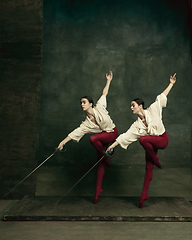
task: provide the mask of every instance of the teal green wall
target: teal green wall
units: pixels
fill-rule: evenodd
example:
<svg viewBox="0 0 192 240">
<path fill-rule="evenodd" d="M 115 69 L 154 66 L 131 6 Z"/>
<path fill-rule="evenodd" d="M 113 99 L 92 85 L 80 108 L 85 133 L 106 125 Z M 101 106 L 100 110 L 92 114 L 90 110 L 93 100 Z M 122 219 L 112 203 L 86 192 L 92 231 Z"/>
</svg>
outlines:
<svg viewBox="0 0 192 240">
<path fill-rule="evenodd" d="M 143 98 L 147 108 L 168 85 L 170 75 L 177 73 L 177 82 L 168 97 L 167 108 L 163 110 L 163 118 L 170 142 L 167 148 L 159 152 L 160 160 L 164 168 L 189 168 L 191 164 L 191 78 L 192 75 L 191 60 L 190 29 L 186 2 L 177 0 L 173 6 L 171 1 L 150 0 L 146 1 L 139 0 L 135 1 L 128 0 L 110 1 L 106 0 L 91 1 L 81 0 L 77 1 L 57 0 L 53 1 L 49 0 L 44 2 L 43 53 L 41 90 L 40 125 L 40 140 L 38 156 L 40 162 L 54 151 L 54 147 L 84 120 L 85 116 L 80 107 L 79 100 L 83 95 L 91 95 L 96 103 L 101 94 L 106 81 L 104 74 L 112 70 L 114 74 L 108 97 L 108 110 L 120 133 L 125 132 L 137 117 L 130 112 L 130 103 L 132 99 L 138 97 Z M 38 177 L 38 194 L 50 195 L 45 186 L 54 190 L 52 195 L 60 195 L 63 189 L 70 187 L 96 162 L 96 151 L 89 142 L 89 136 L 85 136 L 79 143 L 71 142 L 67 144 L 67 152 L 55 155 L 46 165 L 50 174 L 46 175 L 46 171 L 40 170 Z M 126 189 L 135 184 L 140 186 L 137 192 L 132 192 L 135 196 L 141 192 L 145 162 L 143 149 L 137 141 L 131 145 L 127 151 L 117 147 L 115 151 L 115 156 L 111 159 L 113 170 L 105 175 L 105 184 L 119 186 L 118 195 L 124 195 Z M 83 184 L 79 185 L 73 193 L 75 195 L 81 194 L 90 195 L 94 192 L 96 171 L 94 170 Z M 130 174 L 130 167 L 132 175 L 131 180 L 122 181 L 121 175 Z M 116 195 L 117 191 L 111 190 L 110 195 Z M 136 172 L 137 167 L 141 168 L 141 174 Z M 86 188 L 88 181 L 90 188 Z"/>
</svg>

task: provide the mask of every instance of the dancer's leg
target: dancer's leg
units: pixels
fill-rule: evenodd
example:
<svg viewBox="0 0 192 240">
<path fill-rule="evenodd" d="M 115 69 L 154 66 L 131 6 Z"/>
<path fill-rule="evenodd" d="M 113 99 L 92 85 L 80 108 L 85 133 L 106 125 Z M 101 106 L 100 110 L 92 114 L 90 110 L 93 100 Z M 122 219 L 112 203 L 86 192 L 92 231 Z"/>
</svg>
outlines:
<svg viewBox="0 0 192 240">
<path fill-rule="evenodd" d="M 99 198 L 99 195 L 103 192 L 102 188 L 102 184 L 103 178 L 105 171 L 104 163 L 102 161 L 98 163 L 97 168 L 97 173 L 96 188 L 95 194 L 93 202 L 94 203 L 96 204 Z M 102 154 L 101 153 L 97 151 L 97 161 L 101 160 L 99 159 L 104 155 Z"/>
<path fill-rule="evenodd" d="M 118 132 L 116 128 L 114 128 L 114 132 L 104 132 L 97 134 L 91 136 L 90 139 L 91 144 L 94 146 L 97 151 L 103 155 L 103 151 L 106 151 L 108 144 L 114 142 L 118 135 Z M 110 167 L 110 163 L 108 157 L 109 156 L 105 156 L 102 161 L 106 164 L 107 167 Z"/>
<path fill-rule="evenodd" d="M 140 143 L 143 147 L 149 154 L 151 156 L 151 160 L 157 167 L 162 168 L 158 158 L 157 154 L 154 150 L 154 148 L 159 149 L 164 149 L 168 144 L 168 137 L 166 132 L 160 136 L 152 136 L 148 135 L 140 137 L 139 142 L 140 140 Z"/>
<path fill-rule="evenodd" d="M 96 150 L 102 153 L 103 149 L 103 145 L 108 145 L 110 143 L 114 142 L 115 140 L 118 136 L 118 132 L 116 128 L 114 128 L 114 132 L 104 132 L 97 134 L 91 136 L 90 139 L 91 144 L 96 148 Z"/>
<path fill-rule="evenodd" d="M 146 171 L 145 175 L 143 188 L 139 203 L 139 207 L 142 208 L 145 200 L 149 199 L 148 192 L 148 188 L 149 190 L 150 183 L 153 177 L 153 171 L 154 165 L 155 164 L 151 163 L 151 157 L 147 151 L 146 153 Z M 154 150 L 157 154 L 157 149 L 155 149 Z"/>
<path fill-rule="evenodd" d="M 109 133 L 105 132 L 104 132 L 90 136 L 90 141 L 97 151 L 97 161 L 99 161 L 103 155 L 103 151 L 106 151 L 107 148 L 109 143 L 114 142 L 118 135 L 117 129 L 115 127 L 114 132 Z M 96 189 L 93 203 L 97 203 L 99 196 L 103 191 L 102 188 L 102 183 L 105 170 L 104 164 L 108 167 L 110 167 L 110 163 L 108 158 L 106 155 L 101 162 L 97 164 L 97 176 Z"/>
</svg>

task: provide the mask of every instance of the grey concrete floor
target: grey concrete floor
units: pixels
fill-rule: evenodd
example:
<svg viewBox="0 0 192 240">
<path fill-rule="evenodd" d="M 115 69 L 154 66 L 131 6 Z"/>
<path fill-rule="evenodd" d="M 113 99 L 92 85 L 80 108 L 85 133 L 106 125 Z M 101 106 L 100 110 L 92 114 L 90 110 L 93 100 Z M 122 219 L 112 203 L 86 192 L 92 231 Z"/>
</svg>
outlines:
<svg viewBox="0 0 192 240">
<path fill-rule="evenodd" d="M 49 220 L 86 221 L 112 221 L 147 222 L 177 222 L 175 221 L 184 222 L 192 222 L 192 203 L 183 198 L 174 197 L 150 197 L 144 204 L 142 209 L 138 207 L 139 197 L 100 197 L 97 204 L 92 204 L 92 198 L 88 197 L 66 197 L 56 204 L 58 197 L 48 197 L 26 196 L 5 212 L 3 219 L 6 221 L 27 220 Z"/>
<path fill-rule="evenodd" d="M 101 239 L 106 240 L 110 239 L 111 240 L 154 240 L 192 240 L 192 222 L 109 222 L 105 221 L 99 222 L 83 221 L 0 221 L 0 240 L 63 240 L 97 240 Z M 183 197 L 188 200 L 192 200 L 192 195 L 191 186 L 192 182 L 191 175 L 191 168 L 185 168 L 173 169 L 171 168 L 165 168 L 158 172 L 159 169 L 155 169 L 153 182 L 150 187 L 150 196 L 172 196 Z M 114 178 L 117 170 L 121 173 L 121 180 L 118 184 L 120 187 L 122 182 L 127 182 L 126 186 L 123 184 L 117 192 L 117 196 L 124 192 L 126 196 L 139 196 L 142 188 L 144 170 L 135 168 L 130 170 L 128 174 L 124 174 L 123 170 L 121 170 L 111 168 L 110 171 L 106 171 L 106 175 L 104 183 L 104 191 L 103 196 L 110 196 L 114 191 L 111 182 L 108 185 L 108 177 L 111 181 L 111 174 Z M 64 174 L 56 171 L 57 174 L 53 176 L 55 169 L 49 171 L 42 169 L 38 172 L 37 181 L 37 196 L 47 196 L 48 194 L 51 196 L 60 196 L 71 187 L 72 183 L 70 182 L 64 190 L 61 182 L 65 182 L 63 178 Z M 3 217 L 4 213 L 12 206 L 17 203 L 17 201 L 9 200 L 0 200 L 0 216 Z M 88 192 L 83 191 L 84 182 L 78 187 L 70 195 L 77 196 L 81 196 L 80 192 L 86 196 L 93 196 L 94 192 L 94 189 L 88 187 Z M 86 182 L 92 186 L 95 178 L 91 174 L 86 177 Z M 136 181 L 129 184 L 130 179 L 132 179 L 134 172 L 137 176 Z M 57 192 L 54 191 L 56 187 Z"/>
<path fill-rule="evenodd" d="M 107 240 L 119 239 L 134 240 L 147 240 L 151 239 L 160 240 L 181 240 L 179 239 L 191 240 L 192 232 L 192 222 L 179 222 L 175 223 L 171 222 L 167 223 L 141 222 L 81 222 L 49 221 L 12 221 L 6 222 L 0 221 L 0 240 L 44 240 L 72 240 L 76 239 L 81 240 L 96 240 L 100 239 Z M 5 211 L 17 202 L 10 200 L 0 200 L 0 216 L 2 217 Z"/>
</svg>

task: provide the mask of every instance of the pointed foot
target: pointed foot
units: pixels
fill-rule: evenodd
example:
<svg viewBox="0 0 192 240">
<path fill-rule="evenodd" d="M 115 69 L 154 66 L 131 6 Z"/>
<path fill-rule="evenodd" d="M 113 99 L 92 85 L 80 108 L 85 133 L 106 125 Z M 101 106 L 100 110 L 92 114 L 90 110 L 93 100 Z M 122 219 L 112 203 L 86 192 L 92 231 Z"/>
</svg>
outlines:
<svg viewBox="0 0 192 240">
<path fill-rule="evenodd" d="M 97 192 L 96 191 L 93 201 L 94 204 L 97 204 L 99 197 L 99 195 L 101 195 L 103 191 L 104 190 L 101 190 Z"/>
<path fill-rule="evenodd" d="M 149 198 L 149 196 L 147 195 L 141 195 L 139 203 L 139 208 L 142 208 L 145 201 L 146 200 L 150 199 Z"/>
</svg>

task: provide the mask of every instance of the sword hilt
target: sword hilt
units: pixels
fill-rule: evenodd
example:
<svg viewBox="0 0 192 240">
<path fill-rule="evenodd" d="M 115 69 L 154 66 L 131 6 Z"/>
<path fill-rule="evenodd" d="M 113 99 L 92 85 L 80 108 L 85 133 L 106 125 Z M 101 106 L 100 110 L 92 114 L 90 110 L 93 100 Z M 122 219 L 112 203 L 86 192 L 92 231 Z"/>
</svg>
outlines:
<svg viewBox="0 0 192 240">
<path fill-rule="evenodd" d="M 103 153 L 106 157 L 107 156 L 112 157 L 114 154 L 114 148 L 111 148 L 110 150 L 106 152 L 104 150 Z"/>
<path fill-rule="evenodd" d="M 65 152 L 67 149 L 66 144 L 64 144 L 62 145 L 63 149 L 61 150 L 57 147 L 55 147 L 55 151 L 58 152 L 56 151 Z"/>
</svg>

